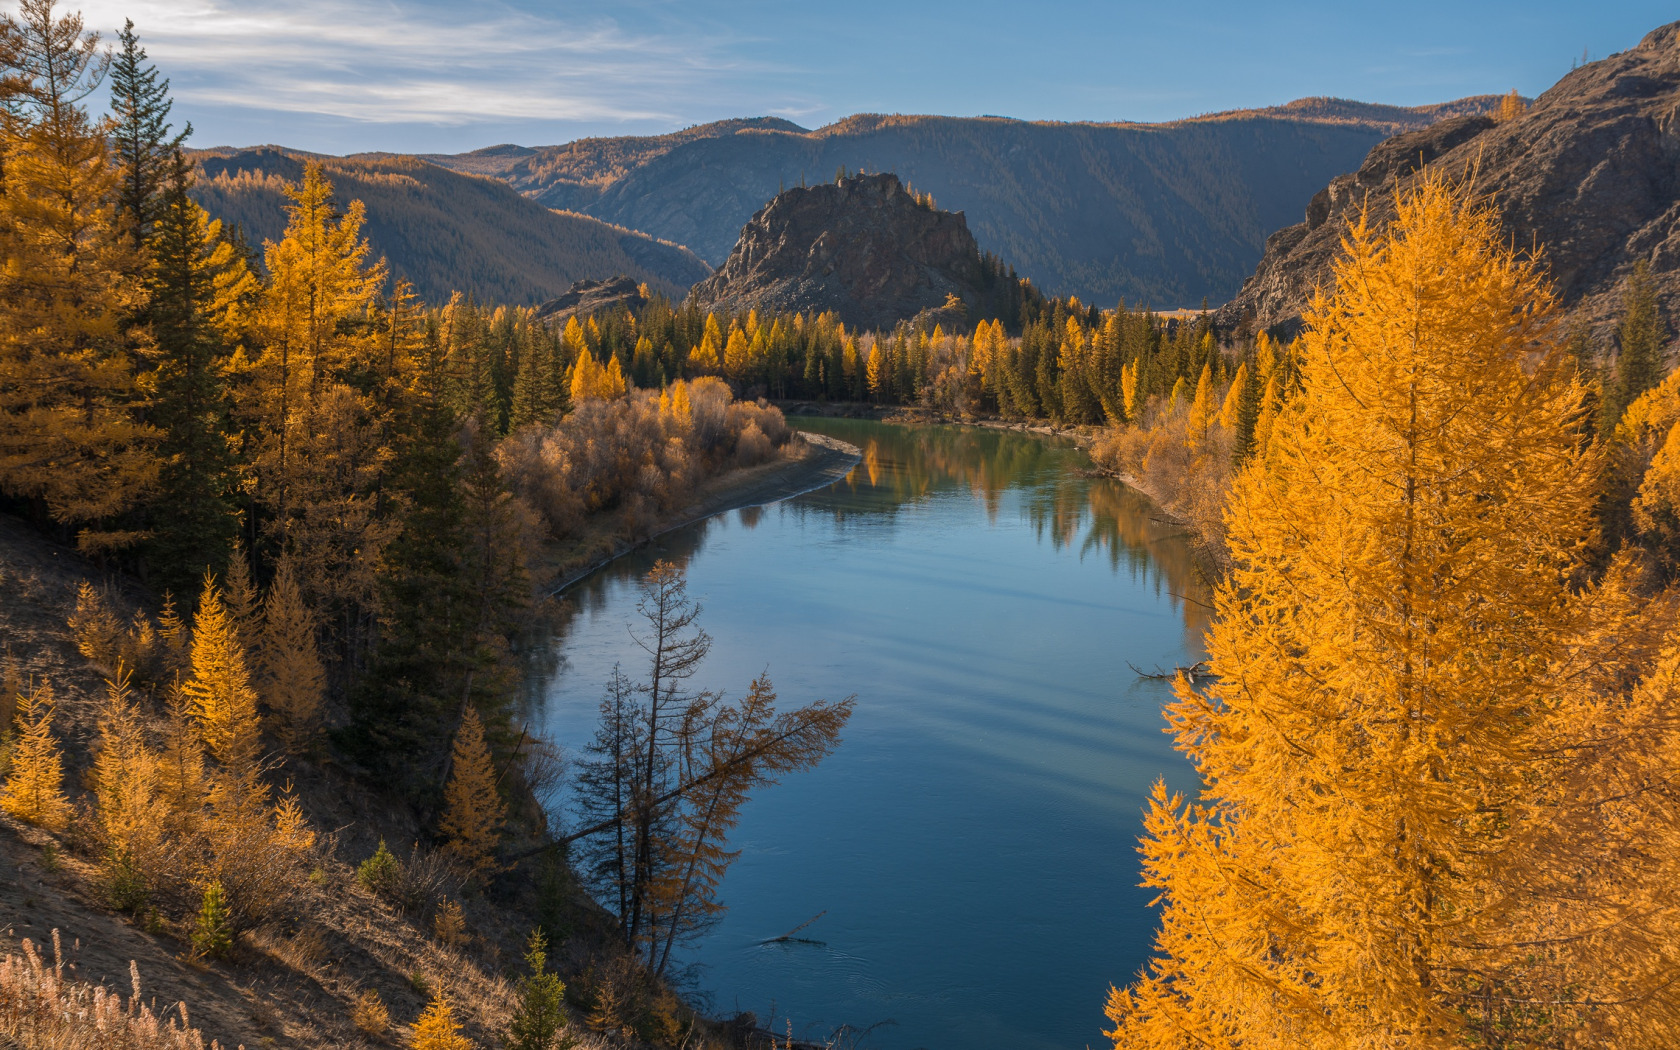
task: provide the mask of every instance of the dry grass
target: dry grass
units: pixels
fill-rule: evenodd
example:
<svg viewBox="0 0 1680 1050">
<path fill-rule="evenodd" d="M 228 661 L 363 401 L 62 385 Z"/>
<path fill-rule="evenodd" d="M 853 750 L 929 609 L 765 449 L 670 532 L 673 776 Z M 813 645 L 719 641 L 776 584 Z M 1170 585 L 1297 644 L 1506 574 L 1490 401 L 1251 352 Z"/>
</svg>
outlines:
<svg viewBox="0 0 1680 1050">
<path fill-rule="evenodd" d="M 21 1050 L 204 1050 L 203 1035 L 189 1026 L 185 1003 L 165 1012 L 167 1019 L 159 1017 L 142 999 L 138 966 L 130 963 L 131 995 L 126 999 L 105 988 L 67 979 L 59 933 L 53 930 L 54 961 L 49 966 L 29 939 L 23 941 L 23 955 L 7 955 L 0 963 L 0 1034 Z"/>
</svg>

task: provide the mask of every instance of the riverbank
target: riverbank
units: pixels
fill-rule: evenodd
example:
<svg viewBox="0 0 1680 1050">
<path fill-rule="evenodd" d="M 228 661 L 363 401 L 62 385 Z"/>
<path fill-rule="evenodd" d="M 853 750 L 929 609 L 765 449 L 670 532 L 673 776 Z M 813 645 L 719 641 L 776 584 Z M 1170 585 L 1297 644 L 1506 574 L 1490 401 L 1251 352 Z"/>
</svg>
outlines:
<svg viewBox="0 0 1680 1050">
<path fill-rule="evenodd" d="M 597 569 L 669 532 L 728 511 L 767 505 L 821 488 L 843 478 L 863 457 L 860 448 L 828 436 L 797 432 L 776 458 L 755 466 L 731 471 L 706 481 L 693 500 L 678 513 L 665 517 L 629 536 L 614 528 L 609 515 L 600 515 L 562 543 L 548 544 L 543 551 L 543 568 L 550 582 L 544 587 L 552 598 Z"/>
</svg>

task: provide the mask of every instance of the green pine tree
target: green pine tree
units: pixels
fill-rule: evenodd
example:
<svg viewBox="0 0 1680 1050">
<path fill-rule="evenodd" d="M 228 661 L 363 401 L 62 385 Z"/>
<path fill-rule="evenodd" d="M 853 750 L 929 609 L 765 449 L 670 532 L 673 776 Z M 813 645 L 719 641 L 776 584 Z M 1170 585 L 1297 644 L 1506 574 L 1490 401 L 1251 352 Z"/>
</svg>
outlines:
<svg viewBox="0 0 1680 1050">
<path fill-rule="evenodd" d="M 1665 360 L 1667 332 L 1657 301 L 1655 288 L 1646 262 L 1642 260 L 1636 264 L 1626 283 L 1624 314 L 1618 330 L 1620 348 L 1612 381 L 1607 383 L 1602 404 L 1601 432 L 1607 435 L 1613 433 L 1627 407 L 1644 392 L 1662 381 L 1666 373 Z"/>
<path fill-rule="evenodd" d="M 566 1020 L 562 1007 L 565 987 L 560 978 L 548 970 L 546 965 L 547 945 L 543 934 L 540 929 L 530 932 L 525 959 L 531 974 L 518 980 L 516 986 L 520 999 L 515 1009 L 506 1045 L 509 1050 L 560 1050 L 571 1043 L 564 1031 Z"/>
<path fill-rule="evenodd" d="M 226 351 L 209 313 L 215 293 L 213 268 L 218 232 L 202 209 L 188 195 L 192 177 L 187 162 L 177 150 L 150 235 L 153 263 L 148 274 L 146 318 L 152 329 L 151 369 L 143 378 L 152 402 L 150 417 L 162 432 L 159 492 L 151 507 L 153 526 L 146 550 L 164 587 L 187 593 L 205 572 L 220 573 L 237 528 L 234 498 L 231 404 L 221 368 Z"/>
<path fill-rule="evenodd" d="M 167 207 L 164 193 L 172 171 L 172 158 L 192 132 L 190 123 L 173 137 L 168 117 L 172 107 L 168 79 L 160 79 L 156 67 L 149 64 L 129 19 L 119 34 L 119 45 L 111 67 L 110 81 L 113 116 L 116 123 L 112 139 L 120 174 L 117 205 L 119 226 L 137 250 L 146 244 L 153 226 Z"/>
</svg>

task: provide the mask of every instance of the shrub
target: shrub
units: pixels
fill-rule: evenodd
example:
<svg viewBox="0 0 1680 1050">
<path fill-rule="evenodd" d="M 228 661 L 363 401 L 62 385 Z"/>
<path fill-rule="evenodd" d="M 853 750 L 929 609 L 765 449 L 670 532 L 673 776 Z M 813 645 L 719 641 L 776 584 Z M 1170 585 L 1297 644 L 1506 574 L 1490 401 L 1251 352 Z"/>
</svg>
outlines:
<svg viewBox="0 0 1680 1050">
<path fill-rule="evenodd" d="M 233 931 L 221 881 L 212 881 L 205 888 L 200 909 L 192 936 L 194 950 L 199 955 L 214 959 L 222 958 L 231 951 Z"/>
<path fill-rule="evenodd" d="M 357 996 L 351 1011 L 351 1021 L 356 1030 L 369 1039 L 381 1039 L 390 1031 L 390 1016 L 377 991 L 373 989 L 366 989 Z"/>
<path fill-rule="evenodd" d="M 433 933 L 438 942 L 452 949 L 459 949 L 467 943 L 468 937 L 465 918 L 460 903 L 446 898 L 441 900 L 433 918 Z"/>
<path fill-rule="evenodd" d="M 399 898 L 403 879 L 402 863 L 388 850 L 385 840 L 381 839 L 374 854 L 358 866 L 357 878 L 361 885 L 376 896 L 396 906 Z"/>
</svg>

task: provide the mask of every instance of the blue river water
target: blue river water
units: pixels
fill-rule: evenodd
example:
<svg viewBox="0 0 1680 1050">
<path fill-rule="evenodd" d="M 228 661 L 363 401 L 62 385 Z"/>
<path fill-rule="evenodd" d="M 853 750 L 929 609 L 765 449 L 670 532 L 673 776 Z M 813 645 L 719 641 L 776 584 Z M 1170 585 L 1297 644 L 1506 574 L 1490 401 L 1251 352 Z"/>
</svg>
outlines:
<svg viewBox="0 0 1680 1050">
<path fill-rule="evenodd" d="M 1199 660 L 1207 596 L 1185 539 L 1142 499 L 1112 480 L 1087 476 L 1084 454 L 1059 440 L 1006 431 L 801 419 L 797 425 L 858 444 L 866 458 L 843 482 L 779 504 L 728 513 L 664 537 L 650 550 L 620 559 L 569 589 L 556 669 L 543 690 L 539 724 L 573 757 L 590 738 L 603 685 L 616 662 L 633 678 L 643 671 L 630 638 L 637 578 L 659 557 L 684 563 L 714 648 L 693 685 L 738 694 L 767 668 L 784 705 L 856 694 L 857 707 L 840 749 L 820 766 L 755 793 L 729 843 L 741 851 L 720 892 L 728 914 L 685 958 L 714 1015 L 750 1010 L 778 1033 L 881 1050 L 1074 1050 L 1105 1045 L 1102 1009 L 1110 983 L 1126 983 L 1147 958 L 1156 916 L 1138 882 L 1137 840 L 1144 801 L 1155 779 L 1189 791 L 1195 776 L 1163 732 L 1167 684 L 1134 673 Z M 821 913 L 795 940 L 767 943 Z M 568 821 L 565 798 L 554 800 L 559 824 Z"/>
</svg>

